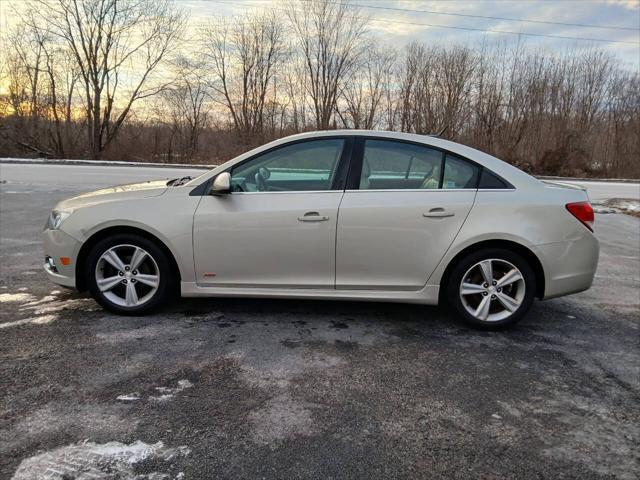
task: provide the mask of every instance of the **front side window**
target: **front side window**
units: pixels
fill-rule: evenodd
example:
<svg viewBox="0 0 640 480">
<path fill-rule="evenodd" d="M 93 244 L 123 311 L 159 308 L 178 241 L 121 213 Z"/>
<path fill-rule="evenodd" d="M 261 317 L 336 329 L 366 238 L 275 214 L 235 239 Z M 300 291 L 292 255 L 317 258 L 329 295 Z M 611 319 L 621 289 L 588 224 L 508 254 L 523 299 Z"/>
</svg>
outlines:
<svg viewBox="0 0 640 480">
<path fill-rule="evenodd" d="M 307 141 L 283 146 L 258 156 L 232 169 L 231 174 L 231 184 L 233 192 L 267 192 L 290 191 L 315 191 L 330 190 L 334 176 L 344 145 L 344 139 L 336 138 Z"/>
<path fill-rule="evenodd" d="M 440 175 L 444 156 L 441 151 L 417 145 L 387 140 L 365 140 L 363 162 L 359 186 L 360 190 L 395 189 L 439 189 Z"/>
</svg>

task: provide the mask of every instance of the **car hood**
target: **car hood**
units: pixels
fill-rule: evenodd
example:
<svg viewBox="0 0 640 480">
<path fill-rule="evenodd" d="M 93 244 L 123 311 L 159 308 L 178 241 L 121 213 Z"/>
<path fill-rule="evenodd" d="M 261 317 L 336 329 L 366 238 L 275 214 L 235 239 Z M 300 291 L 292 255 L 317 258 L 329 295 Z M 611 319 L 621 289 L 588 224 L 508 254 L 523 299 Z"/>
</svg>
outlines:
<svg viewBox="0 0 640 480">
<path fill-rule="evenodd" d="M 152 181 L 109 187 L 79 195 L 65 200 L 59 203 L 55 208 L 62 209 L 75 209 L 96 204 L 130 199 L 147 198 L 162 195 L 167 189 L 167 180 Z"/>
</svg>

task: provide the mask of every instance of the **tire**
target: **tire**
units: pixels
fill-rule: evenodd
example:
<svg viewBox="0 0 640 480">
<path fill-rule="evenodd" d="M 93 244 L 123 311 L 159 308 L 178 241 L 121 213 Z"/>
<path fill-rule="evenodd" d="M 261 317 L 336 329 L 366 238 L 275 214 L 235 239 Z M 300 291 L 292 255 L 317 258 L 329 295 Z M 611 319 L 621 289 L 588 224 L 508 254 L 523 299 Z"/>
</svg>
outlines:
<svg viewBox="0 0 640 480">
<path fill-rule="evenodd" d="M 154 242 L 144 237 L 134 234 L 116 234 L 100 240 L 89 252 L 85 266 L 84 272 L 89 291 L 95 300 L 108 311 L 121 315 L 144 315 L 156 309 L 166 301 L 171 290 L 172 270 L 169 260 L 163 250 Z"/>
<path fill-rule="evenodd" d="M 520 255 L 510 250 L 499 248 L 487 248 L 469 254 L 456 263 L 449 276 L 446 287 L 446 297 L 449 305 L 457 316 L 470 325 L 477 328 L 494 330 L 508 327 L 522 319 L 532 305 L 536 291 L 536 280 L 534 271 L 527 261 Z M 486 281 L 488 277 L 492 278 L 491 282 Z M 492 268 L 487 268 L 488 263 Z"/>
</svg>

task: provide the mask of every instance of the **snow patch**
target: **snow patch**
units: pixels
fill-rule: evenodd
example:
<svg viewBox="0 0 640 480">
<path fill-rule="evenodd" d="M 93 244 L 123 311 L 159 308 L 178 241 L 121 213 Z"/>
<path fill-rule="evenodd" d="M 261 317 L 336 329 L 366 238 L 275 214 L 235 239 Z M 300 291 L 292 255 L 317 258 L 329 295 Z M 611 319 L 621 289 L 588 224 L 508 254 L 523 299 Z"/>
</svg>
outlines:
<svg viewBox="0 0 640 480">
<path fill-rule="evenodd" d="M 155 387 L 155 390 L 162 395 L 149 395 L 148 400 L 163 402 L 172 399 L 177 394 L 188 388 L 193 387 L 193 383 L 186 379 L 178 380 L 176 387 L 167 387 L 163 386 Z M 121 395 L 115 398 L 120 401 L 126 402 L 137 401 L 142 399 L 141 395 L 137 392 Z"/>
<path fill-rule="evenodd" d="M 128 445 L 118 442 L 109 442 L 105 444 L 98 444 L 91 442 L 83 442 L 66 446 L 28 458 L 22 461 L 11 480 L 29 480 L 42 478 L 59 479 L 71 478 L 78 479 L 117 479 L 122 480 L 165 479 L 171 478 L 167 473 L 157 472 L 141 475 L 135 474 L 135 466 L 143 461 L 152 460 L 156 465 L 160 462 L 169 462 L 175 459 L 190 454 L 190 449 L 185 446 L 174 448 L 165 447 L 161 441 L 151 445 L 138 440 Z M 177 478 L 185 478 L 178 473 Z"/>
<path fill-rule="evenodd" d="M 92 298 L 78 298 L 69 300 L 65 299 L 56 300 L 52 301 L 46 306 L 35 308 L 34 312 L 37 314 L 41 314 L 59 312 L 65 310 L 79 310 L 91 312 L 99 310 L 99 308 Z M 33 308 L 32 306 L 27 308 Z"/>
<path fill-rule="evenodd" d="M 35 297 L 28 293 L 20 292 L 22 293 L 4 293 L 0 294 L 0 303 L 11 302 L 15 302 L 34 301 Z"/>
<path fill-rule="evenodd" d="M 601 204 L 593 206 L 596 213 L 625 213 L 635 215 L 640 215 L 640 199 L 618 198 L 612 198 L 607 200 L 606 200 Z"/>
<path fill-rule="evenodd" d="M 119 395 L 119 396 L 115 398 L 120 401 L 126 401 L 124 402 L 135 401 L 140 400 L 140 394 L 136 392 L 137 393 L 132 393 L 124 395 Z"/>
<path fill-rule="evenodd" d="M 59 317 L 55 314 L 69 309 L 74 310 L 93 311 L 99 307 L 91 307 L 95 303 L 90 299 L 83 298 L 68 300 L 58 298 L 59 290 L 55 290 L 39 299 L 33 295 L 25 292 L 26 287 L 20 287 L 18 293 L 4 293 L 0 294 L 0 303 L 9 302 L 18 302 L 22 303 L 19 307 L 19 312 L 24 312 L 31 317 L 0 324 L 0 329 L 23 325 L 43 325 L 48 324 L 54 321 Z"/>
<path fill-rule="evenodd" d="M 24 304 L 25 307 L 41 305 L 41 304 L 53 301 L 57 298 L 56 297 L 52 295 L 47 295 L 38 300 L 32 301 Z"/>
<path fill-rule="evenodd" d="M 51 323 L 57 319 L 57 316 L 53 315 L 43 315 L 37 317 L 24 319 L 11 322 L 1 323 L 0 328 L 1 329 L 30 324 L 35 325 L 42 325 Z"/>
<path fill-rule="evenodd" d="M 178 386 L 174 388 L 166 387 L 162 386 L 154 388 L 163 395 L 155 396 L 150 396 L 149 399 L 157 401 L 166 401 L 172 398 L 176 394 L 188 388 L 191 388 L 193 385 L 188 379 L 178 380 Z"/>
</svg>

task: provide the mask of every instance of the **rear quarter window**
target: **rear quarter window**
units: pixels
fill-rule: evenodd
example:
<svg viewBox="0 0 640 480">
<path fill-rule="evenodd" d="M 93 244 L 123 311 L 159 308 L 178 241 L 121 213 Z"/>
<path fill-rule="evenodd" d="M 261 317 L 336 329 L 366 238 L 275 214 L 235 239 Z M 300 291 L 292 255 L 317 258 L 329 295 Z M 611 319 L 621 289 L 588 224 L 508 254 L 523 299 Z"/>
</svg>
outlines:
<svg viewBox="0 0 640 480">
<path fill-rule="evenodd" d="M 503 189 L 512 188 L 506 182 L 490 171 L 485 168 L 483 168 L 480 179 L 478 189 Z"/>
</svg>

